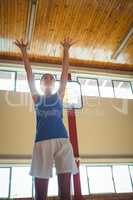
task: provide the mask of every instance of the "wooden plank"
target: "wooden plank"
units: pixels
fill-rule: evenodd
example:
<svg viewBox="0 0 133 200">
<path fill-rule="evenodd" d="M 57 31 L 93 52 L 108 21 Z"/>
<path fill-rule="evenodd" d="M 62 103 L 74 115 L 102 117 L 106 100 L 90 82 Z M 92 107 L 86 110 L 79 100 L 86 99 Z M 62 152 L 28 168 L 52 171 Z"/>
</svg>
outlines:
<svg viewBox="0 0 133 200">
<path fill-rule="evenodd" d="M 131 27 L 133 23 L 133 1 L 129 0 L 69 0 L 65 1 L 59 0 L 38 0 L 38 7 L 37 14 L 33 36 L 29 53 L 33 60 L 38 60 L 45 62 L 47 58 L 53 62 L 53 60 L 61 60 L 62 50 L 60 46 L 60 42 L 64 37 L 69 36 L 78 40 L 78 43 L 71 48 L 70 55 L 77 67 L 81 63 L 81 66 L 89 66 L 92 60 L 92 65 L 96 62 L 99 68 L 102 63 L 106 69 L 117 69 L 117 63 L 122 64 L 120 68 L 124 70 L 132 70 L 133 60 L 133 39 L 131 38 L 127 46 L 118 57 L 117 60 L 111 60 L 112 55 L 116 49 L 119 43 Z M 20 56 L 19 50 L 14 46 L 13 41 L 17 38 L 19 39 L 25 35 L 26 25 L 28 13 L 29 0 L 1 0 L 0 3 L 0 56 L 4 58 L 7 57 L 11 57 L 11 58 Z M 112 68 L 111 68 L 111 64 L 105 64 L 107 63 L 112 63 Z"/>
<path fill-rule="evenodd" d="M 74 67 L 77 67 L 77 69 L 82 69 L 82 68 L 87 70 L 88 68 L 93 70 L 94 69 L 103 69 L 108 71 L 109 70 L 113 70 L 117 71 L 118 70 L 124 72 L 133 72 L 133 66 L 128 64 L 123 64 L 107 62 L 88 61 L 87 61 L 72 59 L 70 59 L 70 65 Z M 54 65 L 61 65 L 62 63 L 62 59 L 54 57 L 45 56 L 39 57 L 31 57 L 30 55 L 30 61 L 35 64 L 40 64 L 38 63 L 45 65 L 45 63 L 48 64 L 53 64 L 53 69 Z M 13 61 L 20 62 L 22 61 L 21 57 L 16 54 L 17 55 L 11 56 L 7 56 L 3 55 L 2 57 L 0 54 L 0 60 L 1 62 L 5 60 L 5 62 L 9 62 L 8 63 Z"/>
</svg>

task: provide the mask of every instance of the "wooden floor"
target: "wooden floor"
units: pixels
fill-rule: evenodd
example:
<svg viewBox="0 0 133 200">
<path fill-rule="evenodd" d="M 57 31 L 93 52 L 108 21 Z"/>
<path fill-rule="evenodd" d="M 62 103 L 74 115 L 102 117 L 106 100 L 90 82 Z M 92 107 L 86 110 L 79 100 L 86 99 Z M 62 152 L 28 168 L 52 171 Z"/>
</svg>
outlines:
<svg viewBox="0 0 133 200">
<path fill-rule="evenodd" d="M 98 195 L 94 195 L 84 196 L 84 200 L 133 200 L 133 193 L 127 193 L 123 194 L 114 194 Z M 32 200 L 32 198 L 14 198 L 16 199 L 11 199 L 14 200 Z M 56 197 L 49 197 L 48 200 L 60 200 Z M 0 199 L 1 200 L 9 200 L 7 199 Z"/>
</svg>

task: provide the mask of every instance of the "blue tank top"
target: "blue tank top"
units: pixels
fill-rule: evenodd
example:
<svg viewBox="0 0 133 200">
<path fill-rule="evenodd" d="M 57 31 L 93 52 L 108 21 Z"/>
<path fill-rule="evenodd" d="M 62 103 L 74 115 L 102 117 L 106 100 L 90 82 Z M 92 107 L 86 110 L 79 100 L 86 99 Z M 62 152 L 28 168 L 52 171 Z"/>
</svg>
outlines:
<svg viewBox="0 0 133 200">
<path fill-rule="evenodd" d="M 36 133 L 35 142 L 36 142 L 49 139 L 58 138 L 68 138 L 67 130 L 66 129 L 63 122 L 63 106 L 59 96 L 58 97 L 58 92 L 47 97 L 45 96 L 38 95 L 35 103 L 36 119 Z"/>
</svg>

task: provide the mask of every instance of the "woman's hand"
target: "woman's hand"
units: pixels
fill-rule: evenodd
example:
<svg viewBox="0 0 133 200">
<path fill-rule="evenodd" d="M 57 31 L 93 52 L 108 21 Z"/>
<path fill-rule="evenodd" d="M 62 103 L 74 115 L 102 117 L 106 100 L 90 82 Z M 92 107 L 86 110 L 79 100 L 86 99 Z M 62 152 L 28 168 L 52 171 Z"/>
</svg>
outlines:
<svg viewBox="0 0 133 200">
<path fill-rule="evenodd" d="M 19 47 L 19 48 L 23 54 L 24 53 L 27 51 L 28 43 L 29 42 L 24 42 L 24 40 L 22 38 L 21 40 L 17 40 L 14 42 L 17 47 Z"/>
<path fill-rule="evenodd" d="M 74 43 L 75 45 L 75 42 L 70 38 L 68 37 L 66 38 L 62 41 L 60 43 L 63 47 L 63 48 L 68 50 Z"/>
<path fill-rule="evenodd" d="M 32 71 L 32 69 L 27 53 L 28 42 L 24 42 L 24 41 L 22 38 L 21 40 L 17 40 L 13 43 L 21 50 L 22 54 L 22 60 L 23 60 L 26 73 L 29 86 L 32 97 L 35 103 L 37 97 L 37 93 L 35 85 L 34 75 Z"/>
</svg>

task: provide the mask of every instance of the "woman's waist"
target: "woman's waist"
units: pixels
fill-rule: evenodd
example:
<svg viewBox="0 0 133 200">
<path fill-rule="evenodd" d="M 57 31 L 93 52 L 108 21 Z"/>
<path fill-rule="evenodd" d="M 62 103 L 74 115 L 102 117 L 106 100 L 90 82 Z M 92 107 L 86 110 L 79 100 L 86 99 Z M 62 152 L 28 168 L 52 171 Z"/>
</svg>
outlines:
<svg viewBox="0 0 133 200">
<path fill-rule="evenodd" d="M 64 132 L 52 132 L 54 133 L 50 132 L 36 132 L 35 142 L 36 141 L 37 142 L 38 141 L 56 139 L 68 139 L 69 138 L 67 132 L 66 131 Z"/>
</svg>

